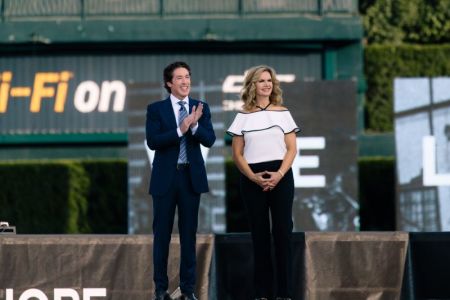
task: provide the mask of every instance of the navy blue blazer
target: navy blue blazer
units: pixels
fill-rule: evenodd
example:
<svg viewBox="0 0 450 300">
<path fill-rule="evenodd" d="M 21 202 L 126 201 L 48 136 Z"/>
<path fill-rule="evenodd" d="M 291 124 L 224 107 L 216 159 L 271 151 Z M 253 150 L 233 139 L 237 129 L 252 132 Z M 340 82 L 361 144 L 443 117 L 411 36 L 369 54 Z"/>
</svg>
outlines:
<svg viewBox="0 0 450 300">
<path fill-rule="evenodd" d="M 180 138 L 177 132 L 177 125 L 170 97 L 168 98 L 151 104 L 147 106 L 146 135 L 147 144 L 151 150 L 155 150 L 155 154 L 152 166 L 152 172 L 150 184 L 149 193 L 156 196 L 163 196 L 169 189 L 176 171 L 176 167 L 180 148 Z M 198 122 L 198 127 L 194 136 L 189 129 L 185 134 L 187 155 L 190 166 L 189 170 L 193 189 L 197 193 L 204 193 L 209 191 L 204 160 L 201 154 L 200 144 L 206 147 L 211 147 L 215 141 L 216 137 L 212 126 L 210 110 L 207 103 L 203 102 L 203 113 Z M 193 106 L 198 107 L 199 101 L 189 97 L 189 112 L 191 112 Z"/>
</svg>

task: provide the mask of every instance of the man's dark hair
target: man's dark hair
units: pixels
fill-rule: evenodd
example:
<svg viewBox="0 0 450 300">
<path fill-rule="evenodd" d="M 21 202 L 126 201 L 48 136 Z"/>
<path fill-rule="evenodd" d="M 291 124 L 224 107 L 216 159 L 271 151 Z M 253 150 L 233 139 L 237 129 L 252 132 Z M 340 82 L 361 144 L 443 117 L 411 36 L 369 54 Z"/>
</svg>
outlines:
<svg viewBox="0 0 450 300">
<path fill-rule="evenodd" d="M 189 73 L 189 75 L 191 75 L 191 71 L 189 65 L 186 63 L 181 61 L 177 61 L 170 64 L 165 68 L 163 73 L 164 81 L 164 86 L 168 93 L 171 93 L 171 89 L 170 88 L 167 84 L 167 82 L 172 82 L 174 70 L 181 67 L 187 69 Z"/>
</svg>

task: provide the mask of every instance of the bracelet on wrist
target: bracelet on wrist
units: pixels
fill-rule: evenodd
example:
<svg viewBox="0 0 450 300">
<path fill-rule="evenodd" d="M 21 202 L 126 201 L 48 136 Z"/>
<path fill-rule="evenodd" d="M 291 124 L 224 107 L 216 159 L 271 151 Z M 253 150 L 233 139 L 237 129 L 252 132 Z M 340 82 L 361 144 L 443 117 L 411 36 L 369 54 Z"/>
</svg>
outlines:
<svg viewBox="0 0 450 300">
<path fill-rule="evenodd" d="M 276 171 L 283 177 L 284 177 L 284 173 L 280 170 Z"/>
</svg>

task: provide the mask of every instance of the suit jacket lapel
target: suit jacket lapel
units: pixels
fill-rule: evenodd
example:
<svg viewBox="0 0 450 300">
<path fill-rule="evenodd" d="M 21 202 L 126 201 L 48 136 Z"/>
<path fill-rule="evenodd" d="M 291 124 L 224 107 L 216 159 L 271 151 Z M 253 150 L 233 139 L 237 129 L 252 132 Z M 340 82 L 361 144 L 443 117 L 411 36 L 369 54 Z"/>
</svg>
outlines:
<svg viewBox="0 0 450 300">
<path fill-rule="evenodd" d="M 163 114 L 165 114 L 168 116 L 169 120 L 169 124 L 170 124 L 172 128 L 177 128 L 178 126 L 174 112 L 172 104 L 170 97 L 165 100 L 164 110 Z"/>
<path fill-rule="evenodd" d="M 193 99 L 189 98 L 189 115 L 192 111 L 192 108 L 195 104 Z"/>
</svg>

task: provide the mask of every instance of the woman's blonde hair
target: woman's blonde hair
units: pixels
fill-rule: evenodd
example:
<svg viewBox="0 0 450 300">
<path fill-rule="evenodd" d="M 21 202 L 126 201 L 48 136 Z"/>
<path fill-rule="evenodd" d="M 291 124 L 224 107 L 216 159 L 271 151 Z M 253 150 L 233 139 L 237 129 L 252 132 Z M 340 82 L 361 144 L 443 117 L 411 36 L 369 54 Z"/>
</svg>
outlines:
<svg viewBox="0 0 450 300">
<path fill-rule="evenodd" d="M 272 88 L 272 92 L 269 98 L 271 104 L 278 105 L 282 104 L 282 91 L 280 87 L 280 83 L 276 77 L 276 73 L 274 69 L 268 66 L 262 65 L 253 67 L 246 71 L 243 88 L 241 91 L 241 98 L 244 103 L 243 108 L 248 111 L 253 109 L 256 105 L 256 83 L 260 78 L 261 74 L 266 71 L 271 75 L 272 82 L 273 86 Z"/>
</svg>

